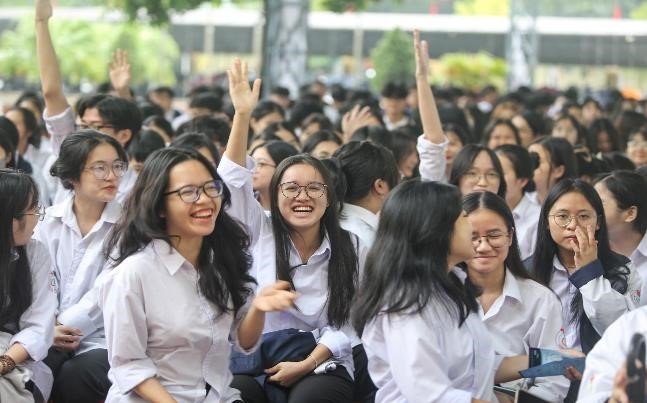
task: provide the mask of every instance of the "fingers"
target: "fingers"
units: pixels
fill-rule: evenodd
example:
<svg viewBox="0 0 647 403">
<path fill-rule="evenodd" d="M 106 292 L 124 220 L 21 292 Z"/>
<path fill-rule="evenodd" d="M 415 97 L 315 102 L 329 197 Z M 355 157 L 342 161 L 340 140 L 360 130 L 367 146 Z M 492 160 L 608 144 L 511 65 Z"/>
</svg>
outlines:
<svg viewBox="0 0 647 403">
<path fill-rule="evenodd" d="M 57 334 L 64 334 L 69 335 L 82 336 L 82 333 L 80 329 L 68 326 L 62 325 L 60 325 L 55 328 Z"/>
<path fill-rule="evenodd" d="M 290 290 L 291 286 L 289 282 L 287 281 L 280 280 L 275 283 L 274 282 L 273 288 L 274 288 L 278 290 Z"/>
<path fill-rule="evenodd" d="M 280 370 L 281 364 L 282 363 L 280 363 L 276 365 L 270 368 L 269 368 L 264 371 L 267 374 L 275 374 Z"/>
<path fill-rule="evenodd" d="M 597 243 L 597 241 L 595 238 L 595 231 L 593 226 L 592 225 L 588 225 L 586 229 L 587 229 L 587 235 L 589 243 L 590 244 L 592 245 Z"/>
<path fill-rule="evenodd" d="M 261 87 L 261 83 L 262 83 L 261 79 L 255 79 L 253 83 L 252 92 L 253 95 L 255 100 L 258 100 L 260 96 Z"/>
</svg>

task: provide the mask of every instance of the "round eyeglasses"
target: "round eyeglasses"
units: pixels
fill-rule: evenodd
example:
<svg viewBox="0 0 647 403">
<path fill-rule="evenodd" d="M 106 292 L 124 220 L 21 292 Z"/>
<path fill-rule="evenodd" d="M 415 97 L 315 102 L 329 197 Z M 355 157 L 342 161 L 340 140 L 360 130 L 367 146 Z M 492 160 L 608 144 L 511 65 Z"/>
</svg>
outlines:
<svg viewBox="0 0 647 403">
<path fill-rule="evenodd" d="M 281 191 L 285 198 L 297 199 L 304 189 L 307 196 L 312 199 L 320 198 L 325 194 L 327 189 L 327 185 L 317 182 L 312 182 L 304 186 L 301 186 L 295 182 L 286 182 L 279 185 Z"/>
<path fill-rule="evenodd" d="M 45 207 L 40 205 L 38 206 L 37 206 L 34 212 L 21 213 L 19 216 L 28 216 L 32 215 L 37 217 L 38 221 L 43 221 L 46 215 L 45 208 Z"/>
<path fill-rule="evenodd" d="M 176 193 L 184 203 L 194 203 L 199 200 L 203 192 L 210 198 L 216 198 L 221 196 L 224 190 L 224 185 L 222 181 L 218 180 L 213 180 L 207 182 L 200 186 L 190 185 L 184 186 L 176 190 L 164 193 L 164 197 Z"/>
<path fill-rule="evenodd" d="M 482 236 L 475 234 L 472 237 L 472 245 L 475 249 L 480 246 L 483 238 L 485 238 L 490 246 L 495 249 L 503 247 L 508 244 L 508 240 L 511 234 L 512 233 L 497 232 L 493 232 Z"/>
<path fill-rule="evenodd" d="M 591 212 L 581 212 L 575 215 L 571 215 L 563 212 L 549 215 L 553 218 L 554 223 L 561 228 L 566 228 L 574 219 L 581 225 L 586 225 L 590 224 L 598 217 L 595 213 Z"/>
<path fill-rule="evenodd" d="M 484 173 L 480 173 L 475 171 L 470 170 L 463 175 L 468 180 L 472 182 L 477 182 L 481 180 L 481 178 L 485 178 L 488 183 L 494 182 L 500 179 L 500 175 L 496 172 L 492 171 Z"/>
<path fill-rule="evenodd" d="M 125 161 L 117 160 L 110 164 L 103 162 L 95 163 L 84 169 L 91 172 L 95 178 L 101 180 L 106 180 L 109 176 L 111 170 L 115 177 L 120 178 L 124 176 L 128 168 L 128 165 Z"/>
</svg>

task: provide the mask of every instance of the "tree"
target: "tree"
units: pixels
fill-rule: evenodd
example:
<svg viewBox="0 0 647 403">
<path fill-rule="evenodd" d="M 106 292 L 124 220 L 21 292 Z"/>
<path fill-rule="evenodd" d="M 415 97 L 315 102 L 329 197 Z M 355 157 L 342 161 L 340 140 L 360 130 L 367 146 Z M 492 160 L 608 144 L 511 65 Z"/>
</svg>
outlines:
<svg viewBox="0 0 647 403">
<path fill-rule="evenodd" d="M 380 91 L 387 82 L 392 81 L 402 81 L 402 77 L 414 77 L 415 70 L 414 57 L 414 51 L 412 45 L 412 39 L 410 35 L 400 29 L 396 29 L 386 33 L 378 43 L 371 53 L 371 57 L 373 61 L 376 74 L 371 83 L 374 90 Z"/>
</svg>

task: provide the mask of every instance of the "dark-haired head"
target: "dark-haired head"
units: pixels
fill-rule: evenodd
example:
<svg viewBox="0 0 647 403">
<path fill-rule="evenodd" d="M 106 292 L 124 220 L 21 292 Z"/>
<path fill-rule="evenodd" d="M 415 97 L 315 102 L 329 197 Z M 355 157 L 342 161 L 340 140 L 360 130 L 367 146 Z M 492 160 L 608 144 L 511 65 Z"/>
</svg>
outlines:
<svg viewBox="0 0 647 403">
<path fill-rule="evenodd" d="M 555 184 L 564 179 L 569 178 L 575 178 L 578 176 L 577 165 L 572 145 L 565 139 L 552 137 L 543 137 L 535 140 L 528 148 L 531 158 L 538 160 L 538 165 L 534 173 L 533 177 L 537 190 L 538 201 L 542 203 L 550 190 Z"/>
<path fill-rule="evenodd" d="M 365 126 L 355 131 L 350 138 L 350 141 L 371 141 L 375 143 L 379 144 L 391 150 L 393 149 L 393 144 L 392 133 L 382 126 L 372 125 L 370 126 Z"/>
<path fill-rule="evenodd" d="M 13 167 L 14 163 L 15 147 L 13 143 L 0 127 L 0 168 Z"/>
<path fill-rule="evenodd" d="M 295 133 L 291 125 L 286 122 L 275 122 L 267 125 L 261 133 L 253 138 L 253 142 L 259 142 L 256 144 L 250 144 L 250 149 L 255 148 L 256 145 L 261 142 L 265 142 L 273 140 L 280 140 L 290 144 L 297 149 L 301 148 L 300 140 Z"/>
<path fill-rule="evenodd" d="M 323 130 L 315 133 L 308 137 L 306 141 L 303 144 L 302 151 L 319 159 L 323 159 L 331 157 L 334 153 L 342 144 L 341 138 L 334 132 L 327 130 Z"/>
<path fill-rule="evenodd" d="M 320 131 L 333 131 L 334 127 L 332 123 L 328 117 L 324 114 L 320 113 L 313 113 L 304 119 L 301 126 L 301 132 L 299 137 L 301 142 L 304 143 L 312 135 Z"/>
<path fill-rule="evenodd" d="M 410 180 L 400 184 L 388 196 L 382 209 L 375 241 L 367 257 L 364 275 L 354 307 L 353 324 L 360 336 L 365 325 L 380 313 L 397 313 L 406 314 L 419 313 L 429 305 L 446 309 L 456 320 L 456 324 L 462 324 L 471 311 L 476 310 L 476 299 L 468 293 L 456 276 L 449 271 L 452 266 L 473 256 L 471 241 L 471 227 L 463 215 L 460 192 L 456 187 L 436 182 Z M 421 209 L 435 212 L 432 214 L 420 214 Z"/>
<path fill-rule="evenodd" d="M 506 183 L 504 179 L 504 173 L 499 160 L 494 152 L 485 146 L 477 144 L 468 144 L 457 154 L 452 165 L 449 182 L 459 188 L 463 194 L 468 194 L 475 191 L 490 191 L 499 195 L 500 197 L 505 198 L 506 192 Z"/>
<path fill-rule="evenodd" d="M 482 144 L 493 150 L 497 147 L 504 144 L 515 144 L 517 145 L 521 144 L 520 134 L 516 126 L 512 122 L 511 120 L 503 119 L 495 119 L 489 123 L 484 130 L 482 141 Z"/>
<path fill-rule="evenodd" d="M 520 144 L 527 147 L 536 137 L 546 134 L 546 125 L 543 116 L 536 112 L 530 111 L 526 111 L 515 116 L 511 120 L 512 122 L 518 129 L 521 142 Z"/>
<path fill-rule="evenodd" d="M 617 170 L 596 179 L 594 186 L 603 202 L 610 237 L 617 240 L 627 235 L 627 226 L 630 225 L 633 231 L 643 237 L 647 231 L 647 193 L 643 191 L 636 191 L 639 189 L 643 190 L 647 189 L 647 180 L 638 173 L 627 170 Z"/>
<path fill-rule="evenodd" d="M 114 154 L 110 161 L 104 161 L 101 157 L 99 162 L 108 164 L 109 165 L 118 160 L 127 163 L 128 159 L 124 150 L 117 140 L 113 137 L 95 130 L 87 129 L 78 131 L 66 137 L 61 145 L 59 155 L 49 171 L 51 175 L 60 179 L 65 189 L 75 189 L 80 187 L 82 182 L 81 178 L 82 174 L 91 163 L 90 158 L 93 152 L 102 145 L 107 145 L 106 154 Z M 116 175 L 113 171 L 109 176 Z"/>
<path fill-rule="evenodd" d="M 551 136 L 557 138 L 565 138 L 572 146 L 581 145 L 586 145 L 588 137 L 588 130 L 582 125 L 579 122 L 575 117 L 569 114 L 562 114 L 555 118 Z"/>
<path fill-rule="evenodd" d="M 341 326 L 348 321 L 351 303 L 355 290 L 358 272 L 358 263 L 356 251 L 356 242 L 352 241 L 349 233 L 341 229 L 339 223 L 337 194 L 333 190 L 335 186 L 327 169 L 320 161 L 306 154 L 299 154 L 287 158 L 278 165 L 270 183 L 270 206 L 272 225 L 276 249 L 277 279 L 288 281 L 294 286 L 291 275 L 292 269 L 289 260 L 291 243 L 291 237 L 298 237 L 318 231 L 318 235 L 322 241 L 327 237 L 330 244 L 330 253 L 328 281 L 329 302 L 328 321 L 335 326 Z M 301 210 L 310 211 L 305 215 Z"/>
<path fill-rule="evenodd" d="M 597 154 L 599 152 L 604 153 L 616 151 L 620 151 L 620 139 L 617 131 L 610 120 L 606 118 L 600 118 L 593 121 L 590 126 L 588 132 L 588 138 L 587 145 L 593 154 Z"/>
<path fill-rule="evenodd" d="M 33 179 L 30 175 L 9 169 L 0 169 L 0 209 L 1 213 L 0 218 L 0 328 L 13 327 L 18 325 L 21 316 L 29 307 L 32 303 L 32 287 L 31 272 L 25 247 L 29 242 L 38 218 L 36 216 L 39 199 L 38 189 Z"/>
<path fill-rule="evenodd" d="M 266 100 L 259 102 L 251 113 L 250 127 L 254 134 L 258 135 L 265 130 L 265 129 L 270 123 L 281 122 L 285 120 L 285 112 L 280 105 L 272 101 Z"/>
<path fill-rule="evenodd" d="M 495 151 L 499 158 L 503 170 L 506 183 L 506 198 L 508 205 L 514 208 L 524 193 L 535 191 L 535 185 L 533 179 L 534 170 L 538 167 L 538 160 L 532 158 L 526 148 L 519 145 L 506 144 L 496 148 Z"/>
<path fill-rule="evenodd" d="M 163 240 L 171 246 L 175 246 L 179 238 L 190 235 L 177 234 L 173 228 L 177 225 L 177 221 L 187 221 L 177 215 L 177 205 L 192 204 L 181 198 L 174 187 L 191 185 L 200 187 L 205 185 L 206 181 L 218 181 L 222 189 L 221 195 L 210 199 L 203 187 L 195 203 L 200 203 L 205 198 L 213 200 L 215 220 L 213 232 L 202 235 L 202 243 L 197 261 L 200 274 L 199 279 L 200 291 L 223 312 L 236 311 L 244 304 L 246 298 L 251 292 L 247 284 L 254 280 L 247 274 L 251 259 L 247 251 L 249 240 L 242 227 L 227 214 L 226 210 L 230 203 L 230 192 L 219 176 L 214 165 L 201 154 L 193 150 L 171 147 L 155 151 L 147 160 L 132 190 L 125 203 L 124 213 L 107 239 L 105 250 L 106 256 L 115 264 L 119 264 L 154 240 Z M 200 183 L 174 183 L 177 176 L 191 178 Z M 229 304 L 230 297 L 233 302 L 233 307 Z"/>
<path fill-rule="evenodd" d="M 199 152 L 209 160 L 216 167 L 220 161 L 220 154 L 214 144 L 205 134 L 196 132 L 187 132 L 174 138 L 170 145 L 172 147 L 194 150 Z"/>
<path fill-rule="evenodd" d="M 150 154 L 157 150 L 166 147 L 163 139 L 156 131 L 150 130 L 144 130 L 139 135 L 135 141 L 130 144 L 128 151 L 128 155 L 130 159 L 130 165 L 136 173 L 140 172 L 144 162 Z"/>
<path fill-rule="evenodd" d="M 175 132 L 171 124 L 168 120 L 162 116 L 151 116 L 144 120 L 143 125 L 144 129 L 152 130 L 158 133 L 164 140 L 165 144 L 169 144 L 175 136 Z"/>
<path fill-rule="evenodd" d="M 18 146 L 29 144 L 37 148 L 40 147 L 41 138 L 41 134 L 37 119 L 31 110 L 24 107 L 17 106 L 19 107 L 13 107 L 5 112 L 5 116 L 12 121 L 18 130 L 21 144 Z"/>
<path fill-rule="evenodd" d="M 81 119 L 81 123 L 80 127 L 84 129 L 97 129 L 115 137 L 124 148 L 127 148 L 129 144 L 137 135 L 141 129 L 143 120 L 140 112 L 136 104 L 132 101 L 119 97 L 103 94 L 98 94 L 80 98 L 76 105 L 77 114 Z"/>
</svg>

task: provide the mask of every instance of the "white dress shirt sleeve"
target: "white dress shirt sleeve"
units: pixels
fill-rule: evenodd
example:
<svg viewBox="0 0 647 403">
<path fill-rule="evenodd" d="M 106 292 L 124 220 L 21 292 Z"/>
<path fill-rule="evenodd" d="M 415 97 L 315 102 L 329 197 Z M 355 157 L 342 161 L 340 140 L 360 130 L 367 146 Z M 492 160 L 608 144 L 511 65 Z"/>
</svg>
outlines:
<svg viewBox="0 0 647 403">
<path fill-rule="evenodd" d="M 344 331 L 330 326 L 326 326 L 320 329 L 320 336 L 318 343 L 327 347 L 331 352 L 333 358 L 338 359 L 352 355 L 351 339 Z"/>
<path fill-rule="evenodd" d="M 103 308 L 107 349 L 109 353 L 109 361 L 114 380 L 122 394 L 127 393 L 147 379 L 156 376 L 157 372 L 156 366 L 151 358 L 147 356 L 148 332 L 142 285 L 142 280 L 137 272 L 125 262 L 115 268 L 106 278 L 99 290 L 101 304 Z"/>
<path fill-rule="evenodd" d="M 592 325 L 599 334 L 603 334 L 606 329 L 617 319 L 625 313 L 637 307 L 640 302 L 640 289 L 642 284 L 640 279 L 630 270 L 628 281 L 628 288 L 624 295 L 618 292 L 612 288 L 610 281 L 603 277 L 603 270 L 601 261 L 597 260 L 579 269 L 571 275 L 570 282 L 578 288 L 582 296 L 584 310 Z"/>
<path fill-rule="evenodd" d="M 381 330 L 386 347 L 390 373 L 393 377 L 398 389 L 405 398 L 407 402 L 470 403 L 472 399 L 471 392 L 454 388 L 447 372 L 446 354 L 434 332 L 429 332 L 427 327 L 422 323 L 423 319 L 418 315 L 379 315 L 376 324 Z"/>
<path fill-rule="evenodd" d="M 47 108 L 43 113 L 43 117 L 47 131 L 51 134 L 51 138 L 52 154 L 58 157 L 61 145 L 63 141 L 67 136 L 75 131 L 75 115 L 71 106 L 60 114 L 52 116 L 48 116 Z"/>
<path fill-rule="evenodd" d="M 419 136 L 417 142 L 417 149 L 420 161 L 419 168 L 420 175 L 422 180 L 433 181 L 446 181 L 446 163 L 445 154 L 448 143 L 447 139 L 442 143 L 436 144 L 428 140 L 423 133 L 423 135 Z"/>
<path fill-rule="evenodd" d="M 260 345 L 262 341 L 262 337 L 259 337 L 255 345 L 248 349 L 244 349 L 240 344 L 238 334 L 239 329 L 242 322 L 249 310 L 254 299 L 255 296 L 252 292 L 248 297 L 244 305 L 237 312 L 233 322 L 229 336 L 229 341 L 233 346 L 235 350 L 241 352 L 245 354 L 250 354 L 254 352 Z M 246 286 L 253 290 L 255 288 L 255 284 L 251 283 Z"/>
<path fill-rule="evenodd" d="M 218 173 L 226 184 L 231 194 L 231 203 L 226 212 L 244 224 L 250 237 L 251 245 L 254 245 L 259 238 L 263 222 L 269 220 L 263 208 L 254 197 L 252 181 L 254 162 L 250 157 L 247 157 L 247 168 L 240 166 L 229 159 L 225 156 L 223 156 L 218 167 Z"/>
<path fill-rule="evenodd" d="M 32 304 L 21 316 L 19 322 L 20 331 L 12 337 L 10 344 L 19 343 L 27 350 L 31 359 L 35 361 L 40 361 L 46 357 L 54 337 L 55 313 L 57 304 L 56 293 L 56 282 L 54 277 L 52 264 L 48 253 L 44 245 L 37 241 L 32 240 L 27 249 L 32 278 Z"/>
</svg>

